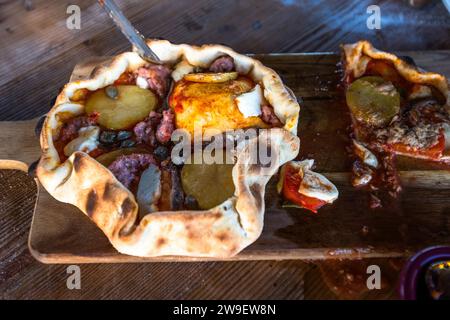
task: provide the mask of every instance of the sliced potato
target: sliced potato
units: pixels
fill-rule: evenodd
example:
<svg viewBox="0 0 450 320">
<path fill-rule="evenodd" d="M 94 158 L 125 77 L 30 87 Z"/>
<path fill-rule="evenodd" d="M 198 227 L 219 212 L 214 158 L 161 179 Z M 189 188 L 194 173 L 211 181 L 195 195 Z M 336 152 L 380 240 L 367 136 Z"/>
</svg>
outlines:
<svg viewBox="0 0 450 320">
<path fill-rule="evenodd" d="M 195 82 L 208 83 L 219 83 L 234 80 L 238 77 L 238 73 L 236 72 L 228 72 L 224 73 L 191 73 L 187 74 L 184 76 L 184 80 Z"/>
<path fill-rule="evenodd" d="M 121 148 L 123 149 L 118 149 L 101 155 L 96 158 L 97 161 L 107 167 L 113 162 L 120 156 L 124 155 L 128 155 L 136 153 L 149 153 L 146 149 L 142 148 Z"/>
<path fill-rule="evenodd" d="M 107 95 L 106 88 L 97 91 L 90 95 L 86 102 L 86 111 L 88 114 L 99 113 L 99 124 L 109 129 L 116 130 L 127 129 L 146 118 L 152 110 L 156 109 L 157 103 L 157 98 L 150 90 L 142 89 L 133 85 L 116 85 L 118 95 L 114 99 Z"/>
<path fill-rule="evenodd" d="M 197 200 L 198 204 L 201 209 L 210 209 L 220 204 L 229 198 L 233 196 L 235 189 L 232 177 L 233 164 L 185 164 L 182 169 L 181 176 L 183 189 L 187 195 L 193 196 Z"/>
<path fill-rule="evenodd" d="M 390 81 L 385 81 L 382 77 L 368 76 L 359 79 L 352 83 L 348 89 L 346 95 L 346 100 L 352 114 L 359 121 L 374 126 L 380 126 L 388 124 L 392 119 L 400 110 L 400 94 Z"/>
</svg>

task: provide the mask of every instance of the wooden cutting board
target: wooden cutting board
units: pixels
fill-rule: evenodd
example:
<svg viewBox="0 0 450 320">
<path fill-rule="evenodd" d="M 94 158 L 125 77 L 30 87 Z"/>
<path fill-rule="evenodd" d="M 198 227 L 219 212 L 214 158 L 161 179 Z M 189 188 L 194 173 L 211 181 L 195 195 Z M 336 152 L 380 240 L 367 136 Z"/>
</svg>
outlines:
<svg viewBox="0 0 450 320">
<path fill-rule="evenodd" d="M 282 54 L 256 55 L 258 59 L 278 72 L 297 97 L 302 99 L 299 132 L 302 144 L 299 159 L 312 158 L 316 160 L 316 170 L 325 174 L 336 184 L 340 192 L 340 198 L 332 205 L 322 208 L 318 214 L 299 209 L 281 207 L 281 200 L 275 190 L 276 176 L 271 180 L 266 189 L 265 229 L 257 241 L 231 260 L 298 259 L 320 259 L 406 256 L 426 246 L 450 244 L 450 168 L 422 161 L 398 158 L 399 168 L 404 190 L 399 201 L 389 208 L 371 210 L 368 206 L 368 195 L 351 187 L 349 180 L 350 163 L 346 149 L 349 145 L 348 130 L 349 120 L 341 94 L 337 87 L 339 77 L 336 66 L 339 58 L 336 54 L 319 53 L 315 54 Z M 196 261 L 213 259 L 177 257 L 142 258 L 123 255 L 114 250 L 100 230 L 83 214 L 75 207 L 55 201 L 40 185 L 29 238 L 29 248 L 34 257 L 43 263 L 137 262 L 168 261 Z M 38 159 L 40 154 L 39 142 L 34 131 L 38 119 L 28 121 L 12 122 L 0 122 L 0 159 L 9 159 L 0 161 L 0 168 L 27 170 L 29 164 Z M 450 51 L 406 52 L 424 69 L 438 71 L 450 77 Z M 71 79 L 87 77 L 94 67 L 106 59 L 96 58 L 77 66 Z"/>
</svg>

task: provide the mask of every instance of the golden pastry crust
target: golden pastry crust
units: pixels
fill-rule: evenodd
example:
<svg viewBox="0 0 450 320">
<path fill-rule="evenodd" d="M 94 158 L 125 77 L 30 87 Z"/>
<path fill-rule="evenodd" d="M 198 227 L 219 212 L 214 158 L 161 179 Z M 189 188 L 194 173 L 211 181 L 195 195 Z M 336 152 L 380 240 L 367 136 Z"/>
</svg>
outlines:
<svg viewBox="0 0 450 320">
<path fill-rule="evenodd" d="M 183 44 L 176 45 L 164 40 L 148 40 L 148 44 L 165 64 L 174 64 L 184 59 L 193 66 L 206 67 L 216 58 L 226 54 L 233 57 L 237 71 L 248 76 L 263 86 L 265 99 L 274 107 L 274 112 L 284 125 L 284 128 L 266 129 L 262 130 L 259 136 L 245 142 L 237 156 L 237 162 L 233 168 L 234 196 L 215 208 L 205 211 L 180 211 L 158 212 L 146 214 L 137 225 L 138 207 L 134 195 L 117 180 L 109 170 L 87 154 L 79 151 L 75 152 L 65 161 L 61 163 L 58 153 L 53 143 L 53 137 L 60 128 L 68 114 L 75 116 L 84 113 L 84 104 L 70 100 L 79 89 L 87 89 L 93 91 L 110 85 L 126 71 L 133 71 L 146 64 L 135 52 L 128 52 L 116 56 L 109 65 L 97 69 L 90 79 L 75 81 L 67 84 L 57 98 L 54 106 L 47 115 L 40 138 L 42 156 L 37 169 L 37 176 L 44 187 L 53 197 L 62 202 L 73 204 L 93 220 L 105 234 L 114 247 L 121 253 L 145 257 L 172 255 L 206 257 L 228 257 L 236 254 L 253 242 L 260 236 L 263 226 L 265 185 L 282 164 L 292 159 L 298 154 L 300 143 L 296 135 L 299 112 L 299 104 L 274 71 L 264 66 L 258 61 L 235 52 L 229 48 L 218 45 L 208 45 L 197 47 Z M 270 168 L 260 165 L 251 163 L 247 152 L 250 147 L 257 143 L 267 144 L 277 154 Z"/>
<path fill-rule="evenodd" d="M 373 47 L 372 44 L 367 41 L 360 41 L 353 44 L 348 44 L 342 45 L 342 50 L 343 50 L 346 75 L 350 75 L 355 78 L 359 78 L 365 73 L 368 62 L 372 59 L 379 60 L 386 60 L 391 62 L 400 75 L 410 82 L 418 84 L 429 85 L 434 87 L 439 90 L 446 99 L 446 105 L 450 105 L 450 98 L 449 85 L 447 79 L 442 75 L 436 73 L 428 72 L 409 64 L 395 55 L 394 54 L 381 51 Z"/>
</svg>

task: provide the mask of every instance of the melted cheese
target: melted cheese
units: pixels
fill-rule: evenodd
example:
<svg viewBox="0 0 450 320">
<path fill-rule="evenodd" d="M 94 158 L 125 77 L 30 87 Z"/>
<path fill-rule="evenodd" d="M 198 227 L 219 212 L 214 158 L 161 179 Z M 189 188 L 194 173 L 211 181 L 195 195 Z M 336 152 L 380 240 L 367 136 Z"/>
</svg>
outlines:
<svg viewBox="0 0 450 320">
<path fill-rule="evenodd" d="M 185 129 L 193 136 L 195 130 L 201 128 L 204 135 L 209 135 L 207 130 L 214 129 L 216 134 L 230 130 L 247 128 L 252 127 L 267 128 L 267 124 L 264 123 L 260 117 L 255 116 L 245 117 L 240 111 L 236 102 L 236 97 L 250 90 L 254 87 L 254 83 L 250 80 L 243 77 L 237 79 L 221 83 L 205 83 L 193 82 L 182 80 L 175 84 L 169 100 L 169 104 L 174 111 L 176 116 L 176 127 L 180 129 Z"/>
<path fill-rule="evenodd" d="M 98 126 L 90 126 L 79 129 L 79 136 L 75 139 L 71 141 L 65 146 L 64 150 L 64 154 L 69 157 L 73 153 L 76 151 L 80 151 L 88 153 L 94 150 L 98 147 L 98 140 L 100 129 Z"/>
<path fill-rule="evenodd" d="M 237 105 L 240 111 L 246 119 L 247 118 L 253 116 L 257 116 L 261 115 L 261 106 L 263 99 L 263 94 L 260 86 L 257 84 L 251 91 L 242 94 L 237 97 L 236 100 Z"/>
<path fill-rule="evenodd" d="M 136 79 L 136 84 L 139 88 L 144 89 L 148 89 L 149 87 L 149 85 L 147 79 L 143 77 L 139 76 Z"/>
<path fill-rule="evenodd" d="M 328 203 L 331 203 L 337 199 L 339 194 L 337 189 L 331 181 L 330 181 L 324 176 L 311 170 L 314 160 L 303 160 L 305 161 L 295 162 L 295 165 L 299 168 L 299 172 L 302 177 L 302 181 L 300 184 L 298 192 L 306 196 L 324 201 Z"/>
</svg>

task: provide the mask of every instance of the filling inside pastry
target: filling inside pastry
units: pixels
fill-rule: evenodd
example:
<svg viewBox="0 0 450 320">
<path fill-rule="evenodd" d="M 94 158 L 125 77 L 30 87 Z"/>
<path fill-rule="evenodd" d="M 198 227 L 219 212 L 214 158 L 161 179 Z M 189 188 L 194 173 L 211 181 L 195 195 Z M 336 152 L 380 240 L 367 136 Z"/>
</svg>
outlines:
<svg viewBox="0 0 450 320">
<path fill-rule="evenodd" d="M 53 142 L 62 163 L 75 151 L 85 152 L 109 169 L 119 181 L 135 195 L 141 216 L 153 211 L 210 209 L 220 204 L 234 194 L 234 186 L 232 178 L 233 163 L 217 164 L 184 164 L 178 165 L 172 162 L 171 155 L 174 144 L 171 140 L 172 134 L 176 129 L 182 129 L 194 135 L 194 128 L 215 129 L 219 134 L 235 129 L 280 127 L 282 123 L 275 114 L 273 108 L 264 98 L 262 84 L 256 83 L 246 75 L 236 73 L 233 59 L 228 56 L 218 57 L 208 68 L 203 69 L 194 67 L 184 60 L 173 66 L 148 64 L 132 72 L 125 72 L 111 85 L 95 91 L 85 89 L 77 90 L 70 100 L 85 106 L 85 114 L 74 117 L 59 114 L 59 120 L 64 123 L 54 135 Z"/>
<path fill-rule="evenodd" d="M 450 116 L 445 106 L 445 98 L 441 92 L 431 85 L 413 83 L 407 80 L 401 75 L 390 61 L 373 59 L 364 55 L 362 59 L 368 60 L 365 71 L 360 77 L 356 78 L 351 74 L 346 74 L 344 84 L 346 89 L 345 98 L 353 121 L 353 131 L 352 135 L 354 156 L 352 184 L 357 187 L 365 187 L 371 191 L 371 208 L 381 207 L 381 194 L 386 193 L 395 198 L 401 190 L 395 163 L 395 155 L 401 155 L 435 161 L 446 162 L 448 158 L 450 123 Z"/>
</svg>

